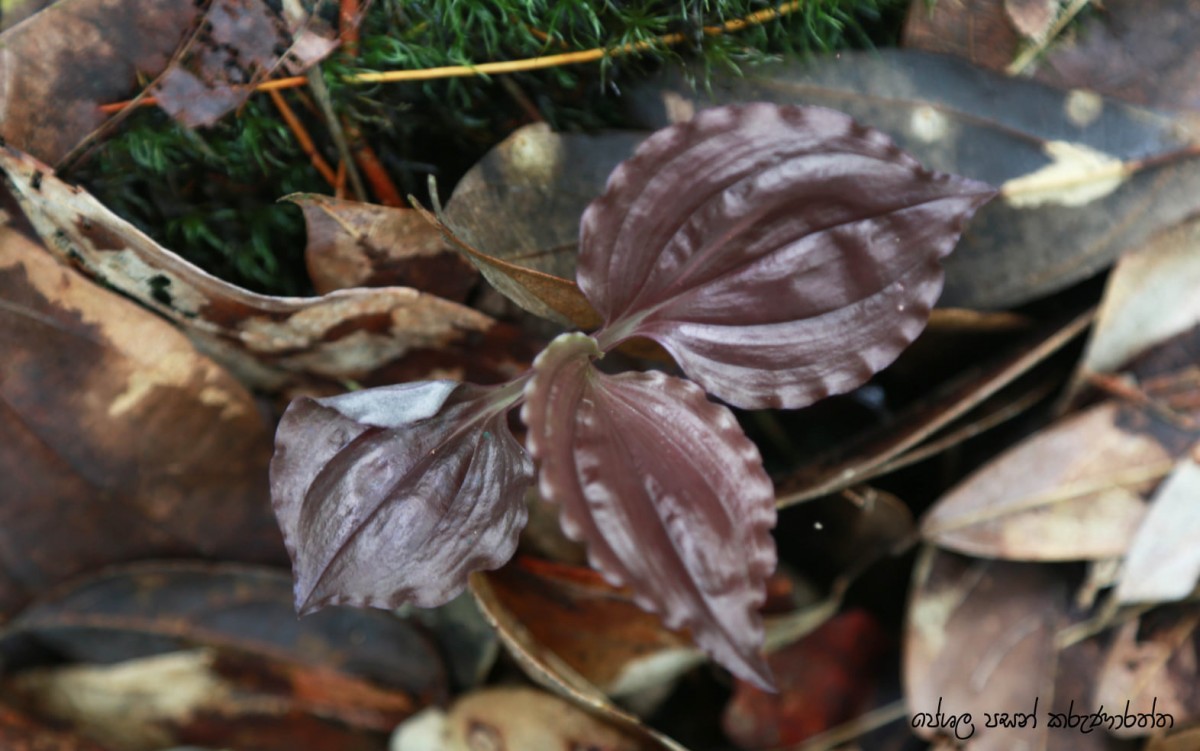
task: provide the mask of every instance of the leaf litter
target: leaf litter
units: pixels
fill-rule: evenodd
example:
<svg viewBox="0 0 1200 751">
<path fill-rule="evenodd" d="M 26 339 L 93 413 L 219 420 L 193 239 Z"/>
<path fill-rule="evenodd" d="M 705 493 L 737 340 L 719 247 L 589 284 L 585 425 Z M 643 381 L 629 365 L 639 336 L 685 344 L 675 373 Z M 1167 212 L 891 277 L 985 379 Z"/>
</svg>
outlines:
<svg viewBox="0 0 1200 751">
<path fill-rule="evenodd" d="M 911 538 L 906 524 L 886 509 L 924 510 L 907 477 L 936 480 L 941 498 L 921 521 L 923 533 L 936 543 L 978 556 L 1030 559 L 1028 564 L 925 551 L 919 559 L 908 616 L 906 681 L 911 720 L 934 708 L 939 698 L 975 708 L 977 720 L 1000 707 L 1023 711 L 1031 695 L 1043 702 L 1040 712 L 1094 711 L 1130 701 L 1185 723 L 1193 717 L 1195 557 L 1192 500 L 1196 353 L 1189 280 L 1191 225 L 1175 223 L 1195 209 L 1186 156 L 1191 148 L 1176 119 L 1079 93 L 1004 82 L 953 65 L 884 52 L 889 75 L 846 54 L 837 72 L 778 83 L 757 70 L 730 98 L 769 97 L 801 91 L 885 128 L 926 162 L 1004 185 L 1000 201 L 987 208 L 947 267 L 947 300 L 970 308 L 1003 308 L 1033 302 L 1020 312 L 1035 336 L 996 338 L 1007 350 L 981 371 L 926 378 L 938 361 L 929 351 L 956 346 L 936 337 L 916 354 L 851 398 L 867 400 L 926 379 L 912 396 L 913 410 L 893 423 L 888 400 L 875 440 L 843 445 L 838 454 L 787 470 L 796 474 L 786 512 L 821 534 L 834 518 L 814 499 L 871 478 L 899 491 L 880 505 L 879 529 L 827 541 L 828 556 L 858 573 L 887 566 Z M 302 199 L 322 233 L 312 232 L 313 267 L 327 296 L 303 303 L 253 298 L 179 265 L 166 250 L 149 246 L 116 218 L 55 182 L 51 172 L 12 151 L 5 156 L 26 209 L 60 260 L 108 282 L 188 332 L 247 383 L 264 390 L 313 390 L 324 401 L 351 383 L 446 376 L 492 382 L 514 377 L 533 357 L 512 347 L 518 330 L 464 306 L 472 275 L 430 227 L 379 210 L 318 197 Z M 548 134 L 543 127 L 520 131 L 464 179 L 441 217 L 491 279 L 515 279 L 532 268 L 559 292 L 525 286 L 527 308 L 587 327 L 600 319 L 554 314 L 555 294 L 613 310 L 630 301 L 584 295 L 573 281 L 582 207 L 602 192 L 609 166 L 630 155 L 643 134 L 622 134 L 618 138 Z M 605 693 L 617 689 L 610 657 L 648 649 L 642 638 L 588 655 L 587 626 L 610 633 L 569 604 L 581 591 L 545 575 L 538 579 L 516 567 L 473 577 L 473 588 L 502 638 L 532 675 L 632 734 L 620 741 L 600 724 L 569 737 L 639 747 L 683 748 L 612 702 Z M 443 717 L 433 737 L 452 748 L 522 736 L 532 726 L 511 706 L 540 706 L 547 697 L 471 695 Z M 1076 410 L 1054 422 L 1044 397 L 1066 378 L 1071 342 L 1091 319 L 1097 293 L 1063 290 L 1124 254 L 1105 294 L 1079 373 L 1057 406 Z M 985 728 L 972 739 L 970 748 L 1107 748 L 1103 734 L 1080 736 L 1054 728 Z M 1058 3 L 1006 1 L 1000 10 L 1014 44 L 1042 43 Z M 1045 454 L 1043 466 L 1010 465 L 1003 485 L 1020 490 L 1019 483 L 1045 484 L 1007 500 L 991 495 L 995 481 L 944 492 L 974 462 L 984 474 L 1015 455 Z M 231 677 L 218 658 L 227 647 L 175 653 L 175 668 L 209 685 Z M 346 310 L 380 301 L 384 309 L 426 304 L 421 345 L 407 339 L 414 329 Z M 1123 561 L 1123 567 L 1088 584 L 1091 598 L 1071 600 L 1072 587 L 1079 586 L 1078 568 L 1046 561 Z M 362 435 L 377 436 L 378 408 L 334 400 L 346 422 L 338 442 L 366 426 Z M 776 646 L 791 644 L 835 612 L 846 588 L 807 612 Z M 758 406 L 752 382 L 721 385 L 719 378 L 704 384 L 733 403 Z M 62 630 L 84 664 L 119 641 L 79 639 L 79 631 Z M 427 272 L 390 255 L 403 245 L 436 260 Z M 271 350 L 246 332 L 261 323 L 293 347 Z M 330 316 L 334 325 L 297 319 L 303 312 L 355 298 Z M 164 679 L 152 662 L 120 665 L 133 671 L 134 683 Z M 382 302 L 392 292 L 360 288 L 383 281 L 425 290 Z M 253 79 L 273 64 L 262 59 L 216 87 Z M 360 338 L 342 351 L 322 341 L 322 331 Z M 25 650 L 19 629 L 10 628 L 0 649 Z M 573 644 L 553 624 L 582 618 Z M 182 631 L 203 643 L 214 635 L 185 621 Z M 1124 12 L 1120 2 L 1088 22 L 1110 22 Z M 663 631 L 649 641 L 672 652 L 675 636 Z M 369 706 L 368 696 L 349 693 L 342 707 Z M 38 629 L 35 606 L 13 620 Z M 194 554 L 180 547 L 120 555 Z M 676 691 L 689 696 L 697 677 L 687 672 Z M 251 670 L 222 685 L 243 692 Z M 685 114 L 692 104 L 670 93 L 667 102 Z M 0 452 L 15 468 L 31 453 Z M 346 253 L 313 263 L 316 248 Z M 80 600 L 78 616 L 96 617 L 87 598 Z M 162 618 L 122 627 L 162 629 Z M 396 222 L 380 240 L 373 221 Z M 990 91 L 991 104 L 971 100 L 971 91 Z M 379 350 L 359 360 L 363 339 Z M 506 436 L 508 425 L 492 424 L 486 433 Z M 919 729 L 926 736 L 946 735 L 947 727 Z M 214 583 L 214 592 L 241 590 L 231 583 Z M 627 596 L 607 584 L 603 598 Z M 784 720 L 761 720 L 766 733 Z M 195 76 L 197 60 L 180 57 Z"/>
</svg>

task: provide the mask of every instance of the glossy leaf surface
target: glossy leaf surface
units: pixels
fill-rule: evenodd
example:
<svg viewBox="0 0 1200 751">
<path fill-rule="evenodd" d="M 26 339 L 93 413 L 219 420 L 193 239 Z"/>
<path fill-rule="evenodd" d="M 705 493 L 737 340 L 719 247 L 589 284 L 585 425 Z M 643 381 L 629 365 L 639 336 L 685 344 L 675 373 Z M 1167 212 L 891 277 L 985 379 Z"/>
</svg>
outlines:
<svg viewBox="0 0 1200 751">
<path fill-rule="evenodd" d="M 716 108 L 653 135 L 611 176 L 606 193 L 589 207 L 581 222 L 580 286 L 611 328 L 605 346 L 638 334 L 655 340 L 672 353 L 685 372 L 716 396 L 743 408 L 802 407 L 827 395 L 851 390 L 889 363 L 919 334 L 942 287 L 940 259 L 952 250 L 968 217 L 994 193 L 982 183 L 928 171 L 881 133 L 861 126 L 845 115 L 825 109 L 753 104 Z"/>
<path fill-rule="evenodd" d="M 689 627 L 697 643 L 738 676 L 769 686 L 769 673 L 759 653 L 763 631 L 757 609 L 765 599 L 765 578 L 775 566 L 775 550 L 769 531 L 775 521 L 773 485 L 763 469 L 757 448 L 745 437 L 730 411 L 709 401 L 695 384 L 659 373 L 601 374 L 589 360 L 598 353 L 594 340 L 578 333 L 560 336 L 537 359 L 521 416 L 530 429 L 526 445 L 540 462 L 539 489 L 544 498 L 561 505 L 561 523 L 569 537 L 587 542 L 590 561 L 613 585 L 632 587 L 636 604 L 661 614 L 668 628 Z"/>
<path fill-rule="evenodd" d="M 533 476 L 532 463 L 507 429 L 504 391 L 442 381 L 415 383 L 356 392 L 319 400 L 300 398 L 289 407 L 278 428 L 271 478 L 274 505 L 294 565 L 296 607 L 305 613 L 333 603 L 391 608 L 408 601 L 426 608 L 446 602 L 465 587 L 469 572 L 500 567 L 513 553 L 527 514 L 522 497 Z"/>
</svg>

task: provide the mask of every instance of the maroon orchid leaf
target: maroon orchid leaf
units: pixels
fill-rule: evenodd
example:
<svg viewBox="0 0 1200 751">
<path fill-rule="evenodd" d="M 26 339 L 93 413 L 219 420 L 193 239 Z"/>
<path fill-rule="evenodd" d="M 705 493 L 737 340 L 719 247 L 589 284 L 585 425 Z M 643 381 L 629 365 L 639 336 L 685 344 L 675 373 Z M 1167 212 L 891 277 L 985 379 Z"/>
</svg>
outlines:
<svg viewBox="0 0 1200 751">
<path fill-rule="evenodd" d="M 272 493 L 276 512 L 294 566 L 296 609 L 307 613 L 332 603 L 392 608 L 407 601 L 426 608 L 444 603 L 464 588 L 469 572 L 499 567 L 512 556 L 527 515 L 523 495 L 533 478 L 533 463 L 508 430 L 506 413 L 521 393 L 521 380 L 495 389 L 439 380 L 373 389 L 322 399 L 301 398 L 292 403 L 279 424 L 271 470 Z"/>
<path fill-rule="evenodd" d="M 590 561 L 613 585 L 630 587 L 639 606 L 660 613 L 669 628 L 689 627 L 697 643 L 735 674 L 762 686 L 770 686 L 769 670 L 759 653 L 763 632 L 757 609 L 765 599 L 765 579 L 775 567 L 775 549 L 769 530 L 775 523 L 774 492 L 756 447 L 745 437 L 730 410 L 709 401 L 697 385 L 658 372 L 604 375 L 590 363 L 600 352 L 594 339 L 581 334 L 565 334 L 553 342 L 535 361 L 534 376 L 527 387 L 522 417 L 529 429 L 527 445 L 540 464 L 539 487 L 544 498 L 560 504 L 562 528 L 570 537 L 587 542 Z"/>
<path fill-rule="evenodd" d="M 599 339 L 604 350 L 633 335 L 651 338 L 667 349 L 691 378 L 725 401 L 746 408 L 805 406 L 827 395 L 853 389 L 890 362 L 919 334 L 942 287 L 940 259 L 952 250 L 968 218 L 995 193 L 988 185 L 927 170 L 883 135 L 833 110 L 759 103 L 711 109 L 651 136 L 611 175 L 605 194 L 591 204 L 582 219 L 578 282 L 607 325 Z"/>
</svg>

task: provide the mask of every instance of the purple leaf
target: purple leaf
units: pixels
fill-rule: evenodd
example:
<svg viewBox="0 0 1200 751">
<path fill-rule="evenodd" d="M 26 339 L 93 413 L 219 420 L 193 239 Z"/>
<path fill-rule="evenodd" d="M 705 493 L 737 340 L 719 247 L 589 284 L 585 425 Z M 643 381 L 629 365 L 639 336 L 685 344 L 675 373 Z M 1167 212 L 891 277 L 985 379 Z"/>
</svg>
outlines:
<svg viewBox="0 0 1200 751">
<path fill-rule="evenodd" d="M 687 374 L 723 400 L 745 408 L 805 406 L 829 394 L 851 390 L 892 361 L 921 331 L 943 282 L 939 260 L 952 250 L 969 216 L 995 193 L 988 185 L 926 170 L 882 134 L 831 110 L 759 103 L 706 110 L 690 121 L 657 132 L 611 175 L 605 194 L 591 204 L 582 219 L 578 284 L 607 323 L 599 341 L 604 351 L 630 336 L 649 337 L 667 348 Z"/>
<path fill-rule="evenodd" d="M 775 548 L 769 531 L 776 519 L 773 487 L 754 444 L 747 439 L 729 410 L 709 401 L 697 385 L 656 372 L 604 375 L 590 363 L 599 352 L 595 340 L 581 334 L 566 334 L 555 340 L 536 360 L 521 416 L 529 428 L 527 446 L 540 463 L 539 488 L 544 498 L 560 504 L 562 529 L 571 537 L 587 542 L 591 564 L 616 586 L 630 586 L 640 607 L 661 613 L 668 628 L 689 627 L 697 643 L 737 675 L 768 688 L 769 671 L 759 652 L 764 631 L 757 610 L 765 598 L 765 580 L 775 566 Z"/>
<path fill-rule="evenodd" d="M 527 515 L 523 495 L 533 479 L 533 463 L 508 430 L 506 413 L 521 395 L 522 380 L 493 389 L 438 380 L 373 389 L 323 399 L 299 398 L 290 405 L 278 427 L 271 477 L 274 506 L 294 567 L 296 609 L 307 613 L 331 603 L 392 608 L 407 601 L 426 608 L 444 603 L 464 588 L 469 572 L 500 567 L 512 556 Z"/>
</svg>

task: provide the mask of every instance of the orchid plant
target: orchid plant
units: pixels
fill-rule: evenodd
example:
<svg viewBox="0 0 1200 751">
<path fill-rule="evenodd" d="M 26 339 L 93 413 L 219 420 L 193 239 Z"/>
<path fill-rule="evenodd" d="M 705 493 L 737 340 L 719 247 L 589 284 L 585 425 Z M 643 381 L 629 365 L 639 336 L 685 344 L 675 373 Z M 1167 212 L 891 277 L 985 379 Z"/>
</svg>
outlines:
<svg viewBox="0 0 1200 751">
<path fill-rule="evenodd" d="M 743 434 L 731 410 L 707 396 L 741 408 L 797 408 L 856 387 L 893 360 L 922 330 L 943 283 L 940 261 L 954 247 L 968 218 L 995 193 L 985 184 L 927 170 L 883 134 L 827 109 L 757 103 L 711 109 L 655 133 L 613 172 L 603 193 L 581 217 L 577 285 L 604 322 L 596 332 L 561 334 L 536 358 L 530 371 L 505 385 L 486 387 L 448 381 L 410 383 L 292 402 L 279 425 L 271 480 L 275 510 L 294 564 L 296 605 L 304 613 L 333 603 L 392 608 L 404 603 L 435 607 L 462 591 L 471 572 L 500 567 L 513 555 L 527 516 L 524 494 L 536 477 L 541 497 L 559 506 L 564 533 L 586 544 L 591 565 L 672 628 L 688 627 L 696 643 L 735 674 L 764 687 L 772 682 L 761 650 L 763 627 L 758 611 L 777 557 L 770 531 L 776 520 L 773 486 L 755 445 Z M 661 372 L 604 373 L 595 362 L 634 337 L 651 339 L 667 351 L 690 381 Z M 523 448 L 509 430 L 508 412 L 518 407 L 527 432 Z"/>
</svg>

